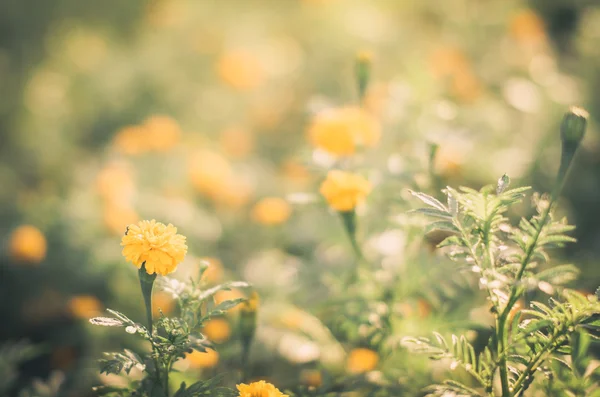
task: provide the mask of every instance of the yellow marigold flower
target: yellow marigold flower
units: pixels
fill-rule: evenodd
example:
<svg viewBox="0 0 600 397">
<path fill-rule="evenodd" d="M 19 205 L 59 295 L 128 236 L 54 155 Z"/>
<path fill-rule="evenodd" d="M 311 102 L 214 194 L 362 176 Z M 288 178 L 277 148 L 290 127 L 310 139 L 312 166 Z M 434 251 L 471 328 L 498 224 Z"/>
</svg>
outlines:
<svg viewBox="0 0 600 397">
<path fill-rule="evenodd" d="M 172 119 L 171 117 L 160 115 L 155 115 L 146 119 L 143 125 L 144 129 L 145 137 L 149 150 L 162 151 L 166 151 L 170 149 L 178 143 L 181 133 L 180 127 L 176 120 Z"/>
<path fill-rule="evenodd" d="M 343 156 L 352 155 L 355 151 L 357 146 L 366 146 L 370 147 L 374 146 L 379 142 L 381 134 L 381 128 L 379 122 L 370 114 L 361 108 L 355 107 L 345 107 L 343 108 L 330 109 L 320 113 L 315 117 L 308 131 L 309 139 L 314 146 L 324 150 L 332 155 Z"/>
<path fill-rule="evenodd" d="M 259 381 L 248 384 L 241 384 L 237 385 L 237 388 L 240 393 L 238 397 L 287 397 L 289 396 L 284 394 L 273 385 L 264 381 Z"/>
<path fill-rule="evenodd" d="M 216 366 L 219 360 L 219 354 L 215 350 L 209 349 L 205 352 L 202 352 L 194 350 L 193 352 L 186 355 L 186 360 L 189 364 L 191 368 L 210 368 Z"/>
<path fill-rule="evenodd" d="M 17 261 L 32 263 L 39 263 L 46 257 L 47 244 L 45 236 L 39 229 L 34 226 L 28 225 L 22 225 L 15 229 L 10 236 L 9 247 L 10 256 Z"/>
<path fill-rule="evenodd" d="M 351 351 L 348 356 L 347 361 L 347 368 L 348 372 L 355 374 L 360 373 L 371 371 L 376 367 L 379 361 L 379 357 L 378 353 L 370 349 L 362 348 L 356 348 Z"/>
<path fill-rule="evenodd" d="M 202 330 L 202 334 L 203 334 L 210 340 L 216 343 L 222 343 L 226 341 L 230 338 L 231 334 L 231 328 L 228 321 L 223 318 L 214 318 L 208 321 L 207 321 Z"/>
<path fill-rule="evenodd" d="M 129 225 L 126 235 L 122 237 L 123 254 L 127 260 L 131 262 L 139 269 L 145 261 L 145 267 L 148 274 L 155 274 L 166 275 L 174 271 L 178 264 L 182 262 L 187 252 L 186 238 L 184 236 L 177 234 L 177 228 L 171 224 L 165 225 L 154 220 L 149 221 L 145 220 L 135 224 Z"/>
<path fill-rule="evenodd" d="M 223 55 L 218 62 L 217 69 L 219 76 L 225 83 L 238 90 L 249 90 L 257 87 L 263 83 L 265 76 L 264 71 L 259 59 L 253 53 L 243 50 L 234 50 Z"/>
<path fill-rule="evenodd" d="M 275 225 L 283 223 L 289 218 L 292 210 L 290 205 L 285 199 L 274 197 L 268 197 L 259 201 L 252 209 L 252 218 L 257 222 L 266 225 Z"/>
<path fill-rule="evenodd" d="M 327 177 L 320 186 L 320 192 L 325 198 L 331 207 L 339 211 L 351 211 L 359 204 L 364 201 L 366 197 L 370 192 L 372 188 L 370 182 L 360 175 L 339 170 L 333 170 L 328 173 Z"/>
<path fill-rule="evenodd" d="M 88 295 L 82 295 L 78 296 L 75 296 L 70 299 L 68 303 L 68 308 L 70 312 L 73 316 L 78 318 L 87 319 L 92 317 L 97 316 L 101 313 L 103 307 L 102 304 L 96 297 Z"/>
</svg>

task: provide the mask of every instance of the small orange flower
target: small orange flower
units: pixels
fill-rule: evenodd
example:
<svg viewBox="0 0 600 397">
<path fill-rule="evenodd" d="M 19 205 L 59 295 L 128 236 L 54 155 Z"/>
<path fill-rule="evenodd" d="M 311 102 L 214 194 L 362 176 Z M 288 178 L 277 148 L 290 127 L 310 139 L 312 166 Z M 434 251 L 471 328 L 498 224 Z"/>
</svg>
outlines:
<svg viewBox="0 0 600 397">
<path fill-rule="evenodd" d="M 223 318 L 214 318 L 205 323 L 202 332 L 207 338 L 213 342 L 218 343 L 222 343 L 226 341 L 230 338 L 231 332 L 231 328 L 228 321 Z"/>
<path fill-rule="evenodd" d="M 379 142 L 381 134 L 381 128 L 379 122 L 371 115 L 361 108 L 355 107 L 343 107 L 345 108 L 330 109 L 320 113 L 315 117 L 308 131 L 309 139 L 314 146 L 336 156 L 345 156 L 353 154 L 358 146 L 363 146 L 370 147 L 374 146 Z"/>
<path fill-rule="evenodd" d="M 321 185 L 320 192 L 325 198 L 331 207 L 339 211 L 351 211 L 359 204 L 364 201 L 366 197 L 370 192 L 372 188 L 370 182 L 360 175 L 339 170 L 333 170 L 328 173 L 326 180 Z"/>
<path fill-rule="evenodd" d="M 88 295 L 79 295 L 71 298 L 68 303 L 68 307 L 71 314 L 75 317 L 83 319 L 88 319 L 92 317 L 97 316 L 101 313 L 103 307 L 100 301 L 96 297 Z"/>
<path fill-rule="evenodd" d="M 379 362 L 379 357 L 378 353 L 370 349 L 362 348 L 357 348 L 352 350 L 348 356 L 347 361 L 347 368 L 348 372 L 355 374 L 360 373 L 371 371 L 376 368 L 376 367 Z"/>
<path fill-rule="evenodd" d="M 257 222 L 266 225 L 275 225 L 283 223 L 290 217 L 292 211 L 288 202 L 282 198 L 272 197 L 268 197 L 259 201 L 252 210 L 252 218 Z"/>
<path fill-rule="evenodd" d="M 46 257 L 47 244 L 45 236 L 39 229 L 34 226 L 28 225 L 22 225 L 15 229 L 10 236 L 9 245 L 9 249 L 10 255 L 14 260 L 33 264 L 41 262 Z"/>
<path fill-rule="evenodd" d="M 145 220 L 138 223 L 129 225 L 126 235 L 122 237 L 123 254 L 127 260 L 131 262 L 139 269 L 145 262 L 145 267 L 148 274 L 156 274 L 166 275 L 176 270 L 177 265 L 182 262 L 187 252 L 186 238 L 184 236 L 177 234 L 177 228 L 171 224 L 165 225 L 154 220 L 149 221 Z"/>
<path fill-rule="evenodd" d="M 240 393 L 238 397 L 287 397 L 289 396 L 284 394 L 273 385 L 264 381 L 259 381 L 249 384 L 241 384 L 237 385 L 237 388 Z"/>
<path fill-rule="evenodd" d="M 202 352 L 195 350 L 193 352 L 186 355 L 186 360 L 189 364 L 191 368 L 210 368 L 216 366 L 219 360 L 219 354 L 215 350 L 209 349 L 205 352 Z"/>
<path fill-rule="evenodd" d="M 148 145 L 148 150 L 161 151 L 167 151 L 175 146 L 178 142 L 181 135 L 181 131 L 178 123 L 173 118 L 162 115 L 155 115 L 146 119 L 143 125 L 145 135 L 145 139 Z"/>
</svg>

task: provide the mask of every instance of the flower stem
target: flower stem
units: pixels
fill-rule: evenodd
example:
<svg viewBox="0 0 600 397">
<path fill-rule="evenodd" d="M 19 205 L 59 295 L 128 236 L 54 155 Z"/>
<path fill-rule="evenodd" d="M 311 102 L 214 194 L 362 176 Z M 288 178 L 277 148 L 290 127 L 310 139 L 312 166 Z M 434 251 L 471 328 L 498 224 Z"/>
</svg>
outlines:
<svg viewBox="0 0 600 397">
<path fill-rule="evenodd" d="M 359 268 L 362 264 L 367 262 L 361 249 L 356 238 L 356 231 L 357 227 L 356 220 L 356 214 L 354 210 L 350 211 L 344 211 L 339 212 L 343 222 L 346 233 L 348 237 L 353 251 L 358 261 L 357 267 L 353 269 L 349 280 L 351 284 L 357 280 L 358 276 Z"/>
</svg>

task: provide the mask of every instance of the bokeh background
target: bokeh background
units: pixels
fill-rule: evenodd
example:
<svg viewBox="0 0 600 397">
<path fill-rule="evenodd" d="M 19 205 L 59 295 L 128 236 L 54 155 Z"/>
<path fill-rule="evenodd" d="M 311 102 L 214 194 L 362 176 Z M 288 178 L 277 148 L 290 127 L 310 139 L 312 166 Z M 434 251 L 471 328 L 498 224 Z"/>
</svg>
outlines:
<svg viewBox="0 0 600 397">
<path fill-rule="evenodd" d="M 404 213 L 417 205 L 409 199 L 405 189 L 420 189 L 435 195 L 446 185 L 484 186 L 506 173 L 516 182 L 546 192 L 552 184 L 559 157 L 558 127 L 562 113 L 573 103 L 591 111 L 590 127 L 563 196 L 561 210 L 575 226 L 578 242 L 558 254 L 561 261 L 575 263 L 583 270 L 575 288 L 592 292 L 600 283 L 600 143 L 597 124 L 600 113 L 600 4 L 594 0 L 279 0 L 217 1 L 175 0 L 82 2 L 77 0 L 5 0 L 0 3 L 0 322 L 2 394 L 15 395 L 22 388 L 36 388 L 38 395 L 91 395 L 91 385 L 119 381 L 97 376 L 95 360 L 101 351 L 136 345 L 120 332 L 92 329 L 86 320 L 111 306 L 142 320 L 142 303 L 134 268 L 121 257 L 119 242 L 127 224 L 146 218 L 175 224 L 188 239 L 190 251 L 178 277 L 195 275 L 202 258 L 210 263 L 209 282 L 243 279 L 256 285 L 263 303 L 253 374 L 276 380 L 280 384 L 315 383 L 324 360 L 378 343 L 360 333 L 361 309 L 349 327 L 335 323 L 324 302 L 344 296 L 344 285 L 336 276 L 352 257 L 340 223 L 318 196 L 318 186 L 332 161 L 309 144 L 306 131 L 322 109 L 358 105 L 354 69 L 357 53 L 372 58 L 371 80 L 363 105 L 381 124 L 383 136 L 379 147 L 363 152 L 351 163 L 367 173 L 375 188 L 363 216 L 362 242 L 383 278 L 387 268 L 401 269 L 394 309 L 398 314 L 397 336 L 427 333 L 451 321 L 472 321 L 482 316 L 466 302 L 473 294 L 467 281 L 447 281 L 449 268 Z M 236 353 L 234 316 L 214 324 L 215 339 L 223 343 L 220 356 L 187 362 L 186 372 L 203 375 L 225 371 Z M 381 370 L 417 390 L 441 371 L 425 361 L 407 363 L 407 353 L 391 353 Z M 159 306 L 167 313 L 174 306 L 167 295 L 158 295 Z M 439 148 L 430 165 L 431 144 Z"/>
</svg>

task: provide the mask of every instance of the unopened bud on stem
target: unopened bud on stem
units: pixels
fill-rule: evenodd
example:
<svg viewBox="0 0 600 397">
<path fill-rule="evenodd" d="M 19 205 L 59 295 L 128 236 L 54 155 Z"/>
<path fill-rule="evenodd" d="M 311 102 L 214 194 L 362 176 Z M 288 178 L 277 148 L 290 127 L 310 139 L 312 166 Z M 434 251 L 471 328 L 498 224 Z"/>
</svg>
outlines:
<svg viewBox="0 0 600 397">
<path fill-rule="evenodd" d="M 568 112 L 564 115 L 560 129 L 562 144 L 561 162 L 557 178 L 557 189 L 560 190 L 568 170 L 573 159 L 576 151 L 584 137 L 589 115 L 587 111 L 578 107 L 571 107 Z M 559 193 L 557 190 L 555 194 Z"/>
</svg>

